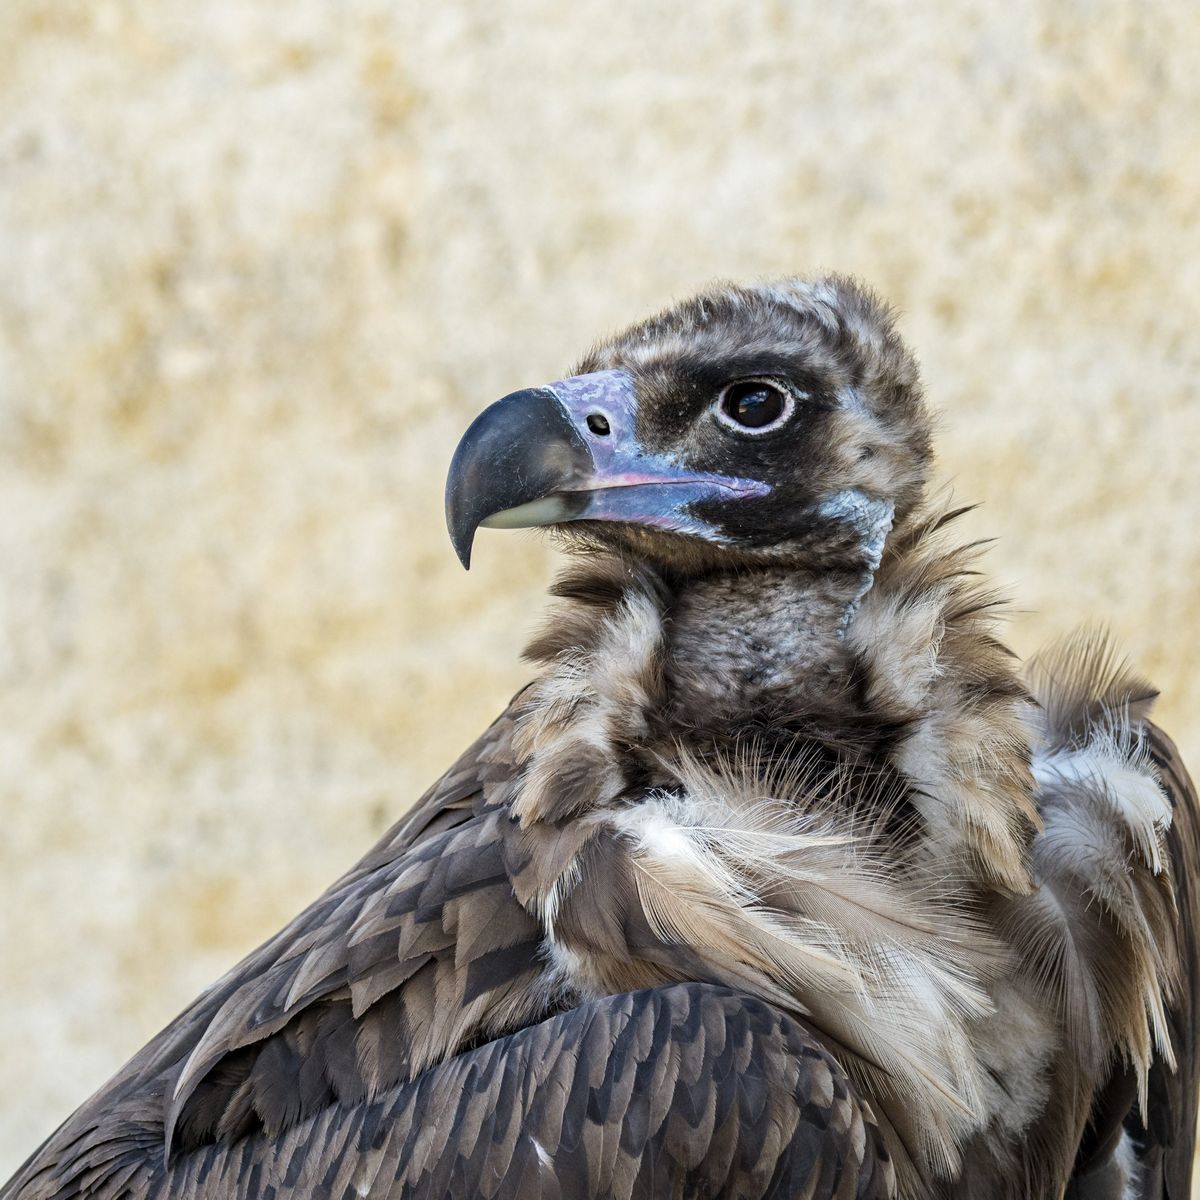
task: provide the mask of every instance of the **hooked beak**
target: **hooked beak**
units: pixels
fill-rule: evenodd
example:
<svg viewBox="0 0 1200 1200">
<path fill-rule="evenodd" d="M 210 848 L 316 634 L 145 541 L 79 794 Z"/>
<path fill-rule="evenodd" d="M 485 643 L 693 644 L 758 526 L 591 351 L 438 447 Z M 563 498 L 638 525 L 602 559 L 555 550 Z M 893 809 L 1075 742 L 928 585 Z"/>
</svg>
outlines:
<svg viewBox="0 0 1200 1200">
<path fill-rule="evenodd" d="M 514 528 L 551 525 L 580 520 L 620 521 L 648 525 L 718 541 L 726 540 L 718 529 L 692 514 L 689 507 L 698 500 L 766 495 L 771 489 L 761 482 L 685 469 L 668 455 L 648 452 L 639 445 L 635 429 L 636 406 L 632 376 L 621 369 L 568 378 L 544 387 L 515 392 L 490 405 L 467 429 L 452 458 L 446 489 L 446 515 L 451 541 L 464 567 L 469 568 L 472 543 L 477 527 Z"/>
</svg>

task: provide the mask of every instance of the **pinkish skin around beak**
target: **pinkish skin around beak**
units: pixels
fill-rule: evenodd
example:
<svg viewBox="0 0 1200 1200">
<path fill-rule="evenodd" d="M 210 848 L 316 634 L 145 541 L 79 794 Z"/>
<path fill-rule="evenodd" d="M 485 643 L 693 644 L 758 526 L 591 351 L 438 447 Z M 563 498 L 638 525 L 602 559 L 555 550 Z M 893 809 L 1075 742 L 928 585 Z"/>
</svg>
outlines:
<svg viewBox="0 0 1200 1200">
<path fill-rule="evenodd" d="M 624 370 L 610 370 L 561 380 L 544 387 L 512 393 L 486 409 L 467 430 L 452 459 L 446 490 L 446 513 L 452 542 L 464 567 L 469 567 L 471 546 L 477 527 L 512 528 L 543 526 L 579 520 L 617 521 L 646 525 L 717 541 L 725 540 L 716 529 L 691 513 L 689 506 L 703 499 L 761 496 L 772 490 L 763 482 L 685 469 L 667 455 L 648 452 L 638 443 L 635 426 L 636 400 L 633 378 Z"/>
</svg>

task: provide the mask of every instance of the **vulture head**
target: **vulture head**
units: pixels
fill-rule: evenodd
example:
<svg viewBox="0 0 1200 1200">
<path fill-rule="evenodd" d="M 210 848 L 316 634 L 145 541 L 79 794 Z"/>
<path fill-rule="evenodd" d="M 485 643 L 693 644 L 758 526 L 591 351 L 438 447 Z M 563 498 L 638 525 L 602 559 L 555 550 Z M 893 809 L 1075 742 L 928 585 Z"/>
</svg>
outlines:
<svg viewBox="0 0 1200 1200">
<path fill-rule="evenodd" d="M 468 566 L 476 528 L 553 526 L 581 544 L 625 550 L 669 568 L 747 567 L 764 560 L 822 567 L 876 565 L 889 529 L 917 502 L 930 458 L 930 431 L 915 362 L 895 332 L 889 311 L 879 300 L 851 280 L 836 277 L 814 282 L 789 280 L 749 287 L 725 286 L 699 295 L 602 342 L 563 380 L 509 394 L 486 409 L 469 428 L 453 456 L 445 505 L 450 534 L 463 566 Z"/>
</svg>

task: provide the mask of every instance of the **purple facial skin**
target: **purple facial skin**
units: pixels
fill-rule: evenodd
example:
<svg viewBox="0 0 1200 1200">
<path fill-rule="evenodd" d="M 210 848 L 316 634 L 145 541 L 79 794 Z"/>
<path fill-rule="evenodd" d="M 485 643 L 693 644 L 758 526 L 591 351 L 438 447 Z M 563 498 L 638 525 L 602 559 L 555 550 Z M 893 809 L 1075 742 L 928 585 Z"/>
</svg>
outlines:
<svg viewBox="0 0 1200 1200">
<path fill-rule="evenodd" d="M 446 514 L 452 541 L 464 565 L 468 565 L 474 534 L 479 525 L 502 528 L 543 526 L 581 520 L 617 521 L 646 525 L 722 542 L 725 535 L 689 511 L 694 502 L 714 498 L 744 498 L 767 495 L 771 488 L 762 482 L 687 469 L 669 455 L 650 453 L 639 444 L 635 427 L 636 401 L 633 378 L 623 370 L 608 370 L 510 394 L 487 408 L 466 431 L 454 455 L 446 485 Z"/>
<path fill-rule="evenodd" d="M 585 507 L 574 519 L 619 521 L 643 524 L 714 539 L 719 536 L 713 528 L 687 511 L 692 503 L 717 496 L 732 497 L 762 496 L 772 489 L 759 481 L 688 470 L 666 455 L 648 453 L 639 445 L 635 432 L 636 402 L 632 378 L 623 370 L 610 370 L 561 380 L 547 386 L 584 438 L 594 464 L 591 476 L 573 490 L 589 493 Z M 594 433 L 588 419 L 599 416 L 607 423 L 607 433 Z"/>
</svg>

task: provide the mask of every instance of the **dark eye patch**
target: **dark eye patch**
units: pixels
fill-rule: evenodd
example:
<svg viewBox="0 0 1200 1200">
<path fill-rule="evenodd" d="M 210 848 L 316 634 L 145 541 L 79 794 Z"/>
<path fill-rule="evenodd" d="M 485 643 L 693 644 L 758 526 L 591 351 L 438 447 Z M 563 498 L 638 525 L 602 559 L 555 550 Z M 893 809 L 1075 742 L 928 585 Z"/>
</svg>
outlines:
<svg viewBox="0 0 1200 1200">
<path fill-rule="evenodd" d="M 636 373 L 640 401 L 637 432 L 647 446 L 657 449 L 671 449 L 698 425 L 715 433 L 722 430 L 727 444 L 729 431 L 742 430 L 744 442 L 765 448 L 752 427 L 740 425 L 722 414 L 717 406 L 723 390 L 737 383 L 774 385 L 794 402 L 795 409 L 807 418 L 838 406 L 836 394 L 819 373 L 791 357 L 757 349 L 749 351 L 706 355 L 694 349 L 640 368 Z"/>
</svg>

